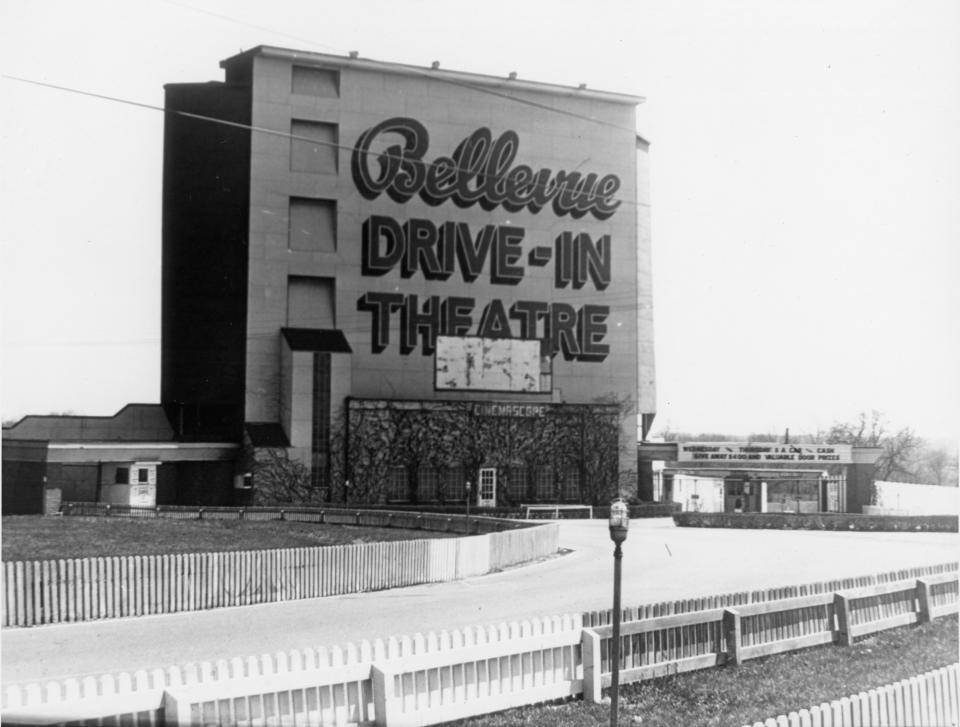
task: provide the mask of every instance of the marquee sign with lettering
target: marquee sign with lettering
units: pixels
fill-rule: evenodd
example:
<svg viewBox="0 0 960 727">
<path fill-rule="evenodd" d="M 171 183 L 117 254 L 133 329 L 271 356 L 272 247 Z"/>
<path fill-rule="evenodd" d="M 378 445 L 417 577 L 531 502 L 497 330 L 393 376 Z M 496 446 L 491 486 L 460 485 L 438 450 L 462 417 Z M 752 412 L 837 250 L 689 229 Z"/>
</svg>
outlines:
<svg viewBox="0 0 960 727">
<path fill-rule="evenodd" d="M 677 461 L 715 464 L 734 463 L 785 463 L 848 464 L 852 463 L 852 445 L 842 444 L 796 445 L 788 444 L 729 442 L 688 442 L 678 444 Z"/>
<path fill-rule="evenodd" d="M 506 403 L 478 403 L 473 406 L 473 412 L 475 416 L 510 418 L 542 418 L 546 416 L 550 408 L 545 405 L 537 405 Z"/>
<path fill-rule="evenodd" d="M 609 306 L 533 300 L 481 300 L 469 295 L 469 286 L 484 275 L 491 286 L 518 286 L 529 268 L 552 267 L 554 289 L 605 291 L 611 281 L 613 239 L 609 234 L 592 235 L 580 229 L 563 230 L 551 240 L 528 240 L 525 228 L 510 224 L 473 227 L 463 221 L 415 218 L 401 220 L 373 213 L 362 222 L 361 274 L 369 278 L 397 274 L 404 280 L 419 276 L 428 281 L 463 281 L 463 293 L 446 297 L 368 290 L 357 299 L 357 310 L 369 314 L 372 353 L 380 353 L 395 344 L 402 356 L 419 349 L 424 356 L 435 354 L 438 336 L 546 340 L 550 356 L 560 353 L 567 361 L 594 362 L 606 360 Z M 363 198 L 373 201 L 384 194 L 395 203 L 405 203 L 417 196 L 430 206 L 439 206 L 448 200 L 463 210 L 478 204 L 482 209 L 538 214 L 548 209 L 558 218 L 609 220 L 620 206 L 620 178 L 614 174 L 534 168 L 526 164 L 515 164 L 520 149 L 518 133 L 508 130 L 496 137 L 487 127 L 478 128 L 461 141 L 451 153 L 427 161 L 430 141 L 426 126 L 412 118 L 396 117 L 385 120 L 361 133 L 352 151 L 351 171 L 354 184 Z M 400 341 L 391 341 L 392 326 L 398 328 Z"/>
</svg>

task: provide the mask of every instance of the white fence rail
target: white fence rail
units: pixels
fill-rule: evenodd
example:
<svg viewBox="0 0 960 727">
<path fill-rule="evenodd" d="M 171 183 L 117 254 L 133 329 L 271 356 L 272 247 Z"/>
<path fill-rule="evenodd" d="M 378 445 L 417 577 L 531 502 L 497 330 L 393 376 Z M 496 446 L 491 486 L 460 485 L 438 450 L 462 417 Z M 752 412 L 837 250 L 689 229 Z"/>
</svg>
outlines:
<svg viewBox="0 0 960 727">
<path fill-rule="evenodd" d="M 503 709 L 530 702 L 575 695 L 582 691 L 582 669 L 579 656 L 582 621 L 578 615 L 557 617 L 368 642 L 343 648 L 298 651 L 160 670 L 6 688 L 2 719 L 22 724 L 97 723 L 107 718 L 118 723 L 136 725 L 179 724 L 280 724 L 335 725 L 378 724 L 388 725 L 425 724 Z"/>
<path fill-rule="evenodd" d="M 960 710 L 958 706 L 958 682 L 960 678 L 960 663 L 837 700 L 764 720 L 744 727 L 951 727 L 960 723 Z"/>
<path fill-rule="evenodd" d="M 585 614 L 366 642 L 341 648 L 296 651 L 175 668 L 7 687 L 4 692 L 2 719 L 19 723 L 120 723 L 133 725 L 180 724 L 296 724 L 319 725 L 374 724 L 385 726 L 428 724 L 578 694 L 596 700 L 610 680 L 610 625 L 585 627 Z M 682 601 L 641 607 L 648 617 L 628 621 L 621 626 L 621 683 L 747 659 L 822 643 L 846 643 L 856 635 L 956 613 L 959 602 L 956 563 L 915 569 L 910 579 L 881 583 L 889 574 L 831 583 L 834 592 L 777 598 L 775 594 L 794 590 L 817 591 L 823 584 L 712 597 L 727 604 L 679 613 Z"/>
</svg>

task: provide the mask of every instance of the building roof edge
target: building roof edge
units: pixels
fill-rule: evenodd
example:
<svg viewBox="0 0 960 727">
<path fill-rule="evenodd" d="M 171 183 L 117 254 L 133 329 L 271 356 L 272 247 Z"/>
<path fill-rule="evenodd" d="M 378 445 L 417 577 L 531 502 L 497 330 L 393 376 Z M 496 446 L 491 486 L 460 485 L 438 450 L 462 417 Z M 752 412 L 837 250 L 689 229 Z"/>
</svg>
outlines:
<svg viewBox="0 0 960 727">
<path fill-rule="evenodd" d="M 645 102 L 645 97 L 621 93 L 588 89 L 585 85 L 577 87 L 523 80 L 512 77 L 502 77 L 410 65 L 401 63 L 380 61 L 354 56 L 343 56 L 307 51 L 302 51 L 265 45 L 260 45 L 220 61 L 220 67 L 225 68 L 234 63 L 251 59 L 256 56 L 288 60 L 299 63 L 344 69 L 356 69 L 425 77 L 448 82 L 479 86 L 504 92 L 513 89 L 531 92 L 631 105 L 638 105 Z"/>
</svg>

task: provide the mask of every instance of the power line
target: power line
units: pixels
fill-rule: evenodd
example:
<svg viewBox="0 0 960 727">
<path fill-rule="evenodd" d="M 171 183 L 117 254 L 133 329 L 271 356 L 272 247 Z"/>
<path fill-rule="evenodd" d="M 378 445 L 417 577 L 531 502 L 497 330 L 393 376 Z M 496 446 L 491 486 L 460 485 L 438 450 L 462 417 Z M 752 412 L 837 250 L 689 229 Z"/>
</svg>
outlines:
<svg viewBox="0 0 960 727">
<path fill-rule="evenodd" d="M 212 17 L 266 32 L 320 48 L 324 48 L 328 50 L 342 52 L 342 49 L 324 45 L 312 40 L 266 27 L 247 22 L 231 16 L 206 10 L 170 0 L 163 0 L 166 4 L 174 6 Z"/>
<path fill-rule="evenodd" d="M 475 85 L 459 79 L 453 79 L 439 76 L 427 70 L 408 66 L 407 70 L 423 77 L 494 96 L 502 99 L 609 127 L 637 134 L 637 130 L 592 117 L 539 103 L 509 94 Z M 229 15 L 215 13 L 171 0 L 162 0 L 168 4 L 221 19 L 230 22 L 291 39 L 317 47 L 335 51 L 345 55 L 350 51 L 320 43 L 316 41 L 244 21 Z M 365 58 L 366 61 L 381 62 L 375 59 Z"/>
<path fill-rule="evenodd" d="M 235 128 L 315 143 L 324 143 L 305 137 L 299 137 L 287 132 L 278 131 L 264 127 L 260 127 L 180 110 L 172 109 L 122 98 L 26 78 L 7 75 L 1 76 L 6 79 L 66 92 L 160 112 L 219 124 Z"/>
<path fill-rule="evenodd" d="M 173 109 L 99 93 L 22 77 L 3 74 L 2 78 L 9 80 L 107 101 L 216 124 L 247 131 L 266 134 L 290 140 L 302 141 L 311 144 L 352 153 L 356 152 L 355 148 L 334 142 L 296 135 L 291 132 L 261 127 L 181 110 Z M 620 202 L 628 206 L 643 207 L 651 207 L 649 203 L 621 198 Z M 367 151 L 369 155 L 376 154 L 381 157 L 394 158 L 388 151 L 377 152 Z M 534 188 L 549 189 L 549 182 L 531 184 Z M 486 175 L 497 181 L 505 180 L 504 176 Z M 471 171 L 461 166 L 456 166 L 453 171 Z M 401 154 L 398 158 L 401 162 L 404 158 Z M 590 120 L 587 116 L 582 118 Z"/>
<path fill-rule="evenodd" d="M 341 151 L 356 153 L 356 148 L 335 142 L 298 135 L 291 132 L 257 126 L 178 109 L 172 109 L 109 95 L 32 79 L 3 74 L 1 77 L 8 80 L 98 99 L 177 116 L 262 134 L 267 134 L 289 140 L 300 141 Z M 651 207 L 649 203 L 626 199 L 622 199 L 618 202 L 634 207 Z M 366 154 L 389 158 L 395 158 L 388 151 L 376 152 L 367 150 Z M 550 189 L 550 182 L 533 182 L 529 186 L 542 189 Z M 507 178 L 504 175 L 484 175 L 499 182 Z M 472 170 L 461 166 L 455 166 L 453 171 L 468 172 Z M 589 157 L 579 164 L 578 168 L 588 161 Z M 404 158 L 402 154 L 397 157 L 401 162 Z"/>
</svg>

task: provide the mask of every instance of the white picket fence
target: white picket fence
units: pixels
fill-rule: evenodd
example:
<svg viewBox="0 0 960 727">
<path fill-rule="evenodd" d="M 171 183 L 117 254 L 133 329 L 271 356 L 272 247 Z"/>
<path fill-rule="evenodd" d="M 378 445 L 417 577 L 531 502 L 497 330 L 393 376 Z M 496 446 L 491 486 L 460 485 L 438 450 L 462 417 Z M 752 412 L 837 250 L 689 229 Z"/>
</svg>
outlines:
<svg viewBox="0 0 960 727">
<path fill-rule="evenodd" d="M 94 723 L 107 719 L 130 725 L 184 724 L 259 725 L 286 723 L 317 725 L 381 724 L 386 725 L 427 724 L 549 699 L 572 696 L 582 691 L 580 659 L 581 617 L 572 615 L 368 642 L 341 648 L 296 651 L 151 671 L 9 687 L 5 690 L 2 720 L 21 724 Z"/>
<path fill-rule="evenodd" d="M 555 554 L 559 547 L 559 524 L 546 523 L 530 527 L 462 537 L 254 551 L 105 557 L 3 563 L 2 626 L 27 626 L 180 612 L 330 596 L 452 580 L 486 574 L 502 568 Z"/>
<path fill-rule="evenodd" d="M 958 702 L 960 687 L 960 664 L 955 664 L 931 672 L 819 705 L 764 720 L 744 727 L 954 727 L 960 723 L 960 708 Z"/>
<path fill-rule="evenodd" d="M 4 722 L 150 725 L 171 724 L 426 725 L 582 693 L 593 701 L 610 682 L 610 626 L 595 624 L 604 615 L 594 612 L 396 638 L 331 649 L 311 649 L 147 671 L 6 687 L 1 714 Z M 621 629 L 621 683 L 723 664 L 824 643 L 848 644 L 855 636 L 956 613 L 959 601 L 956 563 L 912 569 L 908 578 L 890 581 L 887 574 L 819 584 L 650 605 L 626 611 L 644 616 L 625 622 Z M 707 600 L 707 608 L 686 610 Z M 801 591 L 808 595 L 777 596 Z"/>
</svg>

